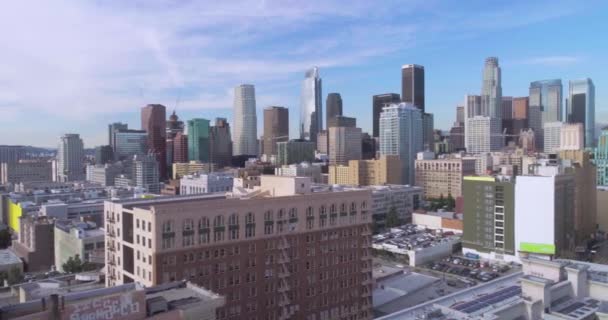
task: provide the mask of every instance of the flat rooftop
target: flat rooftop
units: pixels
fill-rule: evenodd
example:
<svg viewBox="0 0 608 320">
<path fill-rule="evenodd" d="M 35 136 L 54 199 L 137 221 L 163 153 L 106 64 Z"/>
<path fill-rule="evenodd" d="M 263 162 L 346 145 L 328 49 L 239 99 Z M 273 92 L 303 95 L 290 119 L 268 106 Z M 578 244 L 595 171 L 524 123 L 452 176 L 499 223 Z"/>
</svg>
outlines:
<svg viewBox="0 0 608 320">
<path fill-rule="evenodd" d="M 3 249 L 1 250 L 0 251 L 0 265 L 9 265 L 18 264 L 22 263 L 21 259 L 12 251 L 9 249 Z"/>
</svg>

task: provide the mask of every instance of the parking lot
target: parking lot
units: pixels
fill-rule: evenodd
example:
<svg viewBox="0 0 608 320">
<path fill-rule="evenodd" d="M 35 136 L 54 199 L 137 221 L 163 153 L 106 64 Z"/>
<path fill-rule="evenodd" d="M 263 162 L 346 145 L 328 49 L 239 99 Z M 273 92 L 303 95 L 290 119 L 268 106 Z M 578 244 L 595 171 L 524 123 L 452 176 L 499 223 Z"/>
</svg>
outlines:
<svg viewBox="0 0 608 320">
<path fill-rule="evenodd" d="M 504 274 L 512 272 L 512 268 L 519 268 L 509 264 L 491 264 L 487 262 L 482 262 L 478 260 L 455 256 L 451 256 L 431 263 L 426 266 L 429 269 L 434 271 L 457 276 L 460 281 L 470 285 L 475 285 L 478 281 L 487 282 L 497 278 Z"/>
</svg>

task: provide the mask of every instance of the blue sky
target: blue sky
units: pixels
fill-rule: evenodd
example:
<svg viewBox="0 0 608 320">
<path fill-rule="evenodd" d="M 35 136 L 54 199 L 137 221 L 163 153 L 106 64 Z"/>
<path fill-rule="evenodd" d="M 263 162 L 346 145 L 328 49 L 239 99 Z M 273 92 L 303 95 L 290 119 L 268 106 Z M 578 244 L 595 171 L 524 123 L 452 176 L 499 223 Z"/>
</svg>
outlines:
<svg viewBox="0 0 608 320">
<path fill-rule="evenodd" d="M 498 56 L 502 68 L 503 95 L 527 96 L 529 83 L 534 80 L 561 78 L 566 92 L 568 79 L 591 77 L 596 85 L 596 119 L 607 123 L 608 49 L 608 1 L 436 1 L 432 0 L 390 1 L 121 1 L 13 0 L 0 3 L 0 144 L 24 144 L 40 146 L 55 146 L 61 133 L 81 133 L 87 148 L 106 143 L 108 122 L 122 121 L 139 128 L 139 109 L 147 103 L 163 103 L 171 110 L 175 107 L 181 119 L 232 117 L 232 88 L 243 82 L 256 85 L 259 126 L 257 132 L 261 134 L 262 109 L 270 104 L 289 107 L 291 135 L 297 136 L 300 84 L 305 70 L 313 65 L 320 66 L 324 93 L 340 92 L 344 102 L 344 114 L 357 117 L 363 131 L 371 131 L 371 95 L 388 92 L 400 92 L 400 66 L 413 63 L 425 65 L 427 110 L 435 114 L 436 127 L 448 130 L 455 117 L 455 107 L 468 92 L 478 94 L 481 88 L 481 72 L 485 56 Z"/>
</svg>

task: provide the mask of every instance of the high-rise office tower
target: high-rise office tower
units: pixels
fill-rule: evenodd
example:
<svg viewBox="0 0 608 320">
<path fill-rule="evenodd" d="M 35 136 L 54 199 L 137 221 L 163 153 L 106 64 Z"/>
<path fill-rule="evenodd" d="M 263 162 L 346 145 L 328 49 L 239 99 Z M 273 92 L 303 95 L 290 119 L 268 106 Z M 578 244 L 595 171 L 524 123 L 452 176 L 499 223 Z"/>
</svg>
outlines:
<svg viewBox="0 0 608 320">
<path fill-rule="evenodd" d="M 598 141 L 597 147 L 594 150 L 594 157 L 593 161 L 597 167 L 597 185 L 602 186 L 608 186 L 608 127 L 604 127 L 601 131 Z"/>
<path fill-rule="evenodd" d="M 561 131 L 563 123 L 561 122 L 548 122 L 543 125 L 543 151 L 546 153 L 555 153 L 560 149 Z"/>
<path fill-rule="evenodd" d="M 352 117 L 349 117 L 341 115 L 338 115 L 328 119 L 327 126 L 327 128 L 334 127 L 356 127 L 356 118 Z"/>
<path fill-rule="evenodd" d="M 277 143 L 287 141 L 289 140 L 289 114 L 287 108 L 279 106 L 271 106 L 264 109 L 264 122 L 263 145 L 263 153 L 268 157 L 277 155 Z"/>
<path fill-rule="evenodd" d="M 591 79 L 587 78 L 586 79 L 576 80 L 571 80 L 569 83 L 569 95 L 567 109 L 567 121 L 570 123 L 582 123 L 584 127 L 584 133 L 585 147 L 591 148 L 595 146 L 595 88 Z"/>
<path fill-rule="evenodd" d="M 133 155 L 142 154 L 146 154 L 148 151 L 147 142 L 148 144 L 148 135 L 146 131 L 142 130 L 119 129 L 114 131 L 113 135 L 113 139 L 114 156 L 115 160 L 120 160 L 131 159 Z"/>
<path fill-rule="evenodd" d="M 161 179 L 165 179 L 167 170 L 166 139 L 166 107 L 159 104 L 150 104 L 142 108 L 141 115 L 142 130 L 146 130 L 148 137 L 148 142 L 147 144 L 149 152 L 155 154 L 159 168 L 159 174 Z"/>
<path fill-rule="evenodd" d="M 78 134 L 66 134 L 61 137 L 57 153 L 57 180 L 61 182 L 76 181 L 85 179 L 84 164 L 84 146 L 82 140 Z"/>
<path fill-rule="evenodd" d="M 425 111 L 425 81 L 424 66 L 413 64 L 402 65 L 402 90 L 401 97 L 403 102 L 412 104 L 418 108 L 423 112 Z"/>
<path fill-rule="evenodd" d="M 179 117 L 176 114 L 175 109 L 169 118 L 169 119 L 166 123 L 167 139 L 172 139 L 180 132 L 184 133 L 184 122 L 180 120 L 179 121 Z"/>
<path fill-rule="evenodd" d="M 562 84 L 561 79 L 553 79 L 551 80 L 544 80 L 531 82 L 529 90 L 529 103 L 530 107 L 536 106 L 540 107 L 540 111 L 542 112 L 542 124 L 552 122 L 562 121 Z"/>
<path fill-rule="evenodd" d="M 362 131 L 360 128 L 352 127 L 330 127 L 328 130 L 329 165 L 347 165 L 349 160 L 360 160 L 362 157 Z"/>
<path fill-rule="evenodd" d="M 384 107 L 391 104 L 398 104 L 401 100 L 400 95 L 395 93 L 385 93 L 387 94 L 374 95 L 372 100 L 373 112 L 373 137 L 379 137 L 379 127 L 380 129 L 379 123 L 380 115 L 382 112 Z"/>
<path fill-rule="evenodd" d="M 415 175 L 415 168 L 414 164 L 417 153 L 423 150 L 423 118 L 421 110 L 411 104 L 402 103 L 386 106 L 380 116 L 380 135 L 379 139 L 380 147 L 380 155 L 398 155 L 402 164 L 401 177 L 402 184 L 414 185 Z"/>
<path fill-rule="evenodd" d="M 514 97 L 512 101 L 513 120 L 514 119 L 522 120 L 527 120 L 528 118 L 528 112 L 529 98 L 527 97 Z M 526 121 L 526 125 L 527 127 L 527 123 Z"/>
<path fill-rule="evenodd" d="M 323 130 L 322 104 L 322 80 L 319 75 L 319 70 L 316 66 L 306 71 L 302 85 L 300 111 L 300 138 L 316 142 L 317 136 L 318 133 Z"/>
<path fill-rule="evenodd" d="M 114 158 L 113 151 L 110 145 L 104 145 L 103 146 L 99 146 L 95 147 L 95 163 L 98 164 L 105 164 L 111 162 Z"/>
<path fill-rule="evenodd" d="M 484 153 L 498 151 L 504 146 L 504 142 L 501 130 L 501 120 L 498 118 L 494 118 L 482 116 L 477 116 L 467 119 L 465 142 L 467 151 L 471 153 Z"/>
<path fill-rule="evenodd" d="M 300 139 L 293 139 L 286 142 L 281 142 L 277 143 L 277 158 L 276 162 L 280 165 L 287 165 L 304 162 L 310 162 L 314 161 L 315 157 L 316 142 Z"/>
<path fill-rule="evenodd" d="M 571 151 L 582 150 L 585 148 L 584 143 L 584 129 L 583 124 L 579 123 L 570 124 L 564 123 L 561 128 L 560 145 L 560 151 L 564 151 L 567 150 Z"/>
<path fill-rule="evenodd" d="M 501 110 L 502 104 L 501 70 L 498 63 L 498 58 L 494 57 L 490 57 L 485 60 L 485 63 L 483 73 L 483 78 L 481 98 L 481 115 L 493 118 L 501 118 L 502 114 Z"/>
<path fill-rule="evenodd" d="M 465 124 L 467 119 L 475 116 L 482 115 L 481 102 L 481 96 L 477 95 L 466 95 L 465 98 Z"/>
<path fill-rule="evenodd" d="M 138 155 L 134 156 L 133 161 L 133 181 L 136 186 L 144 189 L 148 192 L 156 194 L 160 193 L 159 173 L 158 171 L 159 167 L 158 165 L 157 158 L 152 154 L 145 155 Z"/>
<path fill-rule="evenodd" d="M 434 148 L 434 118 L 433 114 L 429 113 L 424 113 L 422 114 L 423 122 L 423 148 L 426 150 L 433 150 Z"/>
<path fill-rule="evenodd" d="M 459 104 L 456 108 L 456 119 L 455 126 L 464 126 L 465 118 L 465 107 L 460 105 Z"/>
<path fill-rule="evenodd" d="M 108 145 L 110 145 L 114 150 L 115 152 L 114 145 L 114 132 L 118 130 L 127 130 L 128 128 L 128 124 L 124 123 L 116 122 L 117 123 L 112 123 L 108 125 Z"/>
<path fill-rule="evenodd" d="M 364 132 L 362 135 L 362 159 L 365 160 L 370 159 L 374 159 L 376 155 L 377 145 L 377 141 L 371 136 L 367 133 Z"/>
<path fill-rule="evenodd" d="M 215 125 L 210 128 L 210 162 L 215 165 L 216 168 L 221 168 L 230 166 L 232 161 L 233 147 L 231 136 L 230 126 L 226 118 L 215 118 Z"/>
<path fill-rule="evenodd" d="M 204 163 L 209 162 L 209 127 L 210 121 L 206 119 L 196 118 L 187 121 L 188 145 L 188 159 L 191 161 L 199 161 Z"/>
<path fill-rule="evenodd" d="M 182 132 L 177 132 L 173 140 L 173 163 L 184 163 L 188 162 L 188 136 Z"/>
<path fill-rule="evenodd" d="M 326 104 L 326 122 L 328 127 L 330 119 L 336 116 L 340 116 L 343 115 L 343 104 L 341 96 L 339 93 L 329 93 L 327 97 Z"/>
<path fill-rule="evenodd" d="M 240 155 L 244 155 L 257 156 L 258 152 L 257 131 L 257 121 L 256 108 L 255 89 L 253 85 L 247 84 L 236 86 L 234 97 L 234 125 L 233 154 L 237 156 Z"/>
<path fill-rule="evenodd" d="M 513 97 L 508 96 L 504 97 L 503 95 L 501 104 L 502 112 L 502 119 L 512 119 L 513 117 Z"/>
</svg>

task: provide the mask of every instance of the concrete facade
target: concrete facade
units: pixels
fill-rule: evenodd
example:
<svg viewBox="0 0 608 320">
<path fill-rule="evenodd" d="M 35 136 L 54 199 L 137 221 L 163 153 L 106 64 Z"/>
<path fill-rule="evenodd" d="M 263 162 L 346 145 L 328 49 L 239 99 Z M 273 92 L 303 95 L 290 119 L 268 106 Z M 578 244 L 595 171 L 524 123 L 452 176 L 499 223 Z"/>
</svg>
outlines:
<svg viewBox="0 0 608 320">
<path fill-rule="evenodd" d="M 401 173 L 401 162 L 398 156 L 381 156 L 376 160 L 352 160 L 348 162 L 348 166 L 329 166 L 329 172 L 328 183 L 331 184 L 358 186 L 383 185 L 388 184 L 399 184 Z"/>
<path fill-rule="evenodd" d="M 446 197 L 450 195 L 455 198 L 462 196 L 462 178 L 467 175 L 471 175 L 475 174 L 475 160 L 468 158 L 448 158 L 446 159 L 422 160 L 416 160 L 415 164 L 416 172 L 416 185 L 422 187 L 426 198 L 435 198 Z"/>
<path fill-rule="evenodd" d="M 17 162 L 0 163 L 0 183 L 5 184 L 9 183 L 32 182 L 48 182 L 53 181 L 52 172 L 52 163 L 48 161 L 25 160 L 21 160 Z"/>
</svg>

